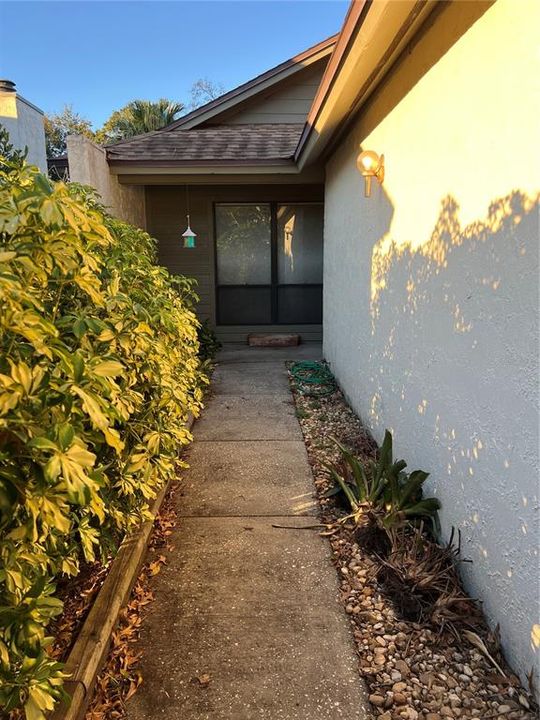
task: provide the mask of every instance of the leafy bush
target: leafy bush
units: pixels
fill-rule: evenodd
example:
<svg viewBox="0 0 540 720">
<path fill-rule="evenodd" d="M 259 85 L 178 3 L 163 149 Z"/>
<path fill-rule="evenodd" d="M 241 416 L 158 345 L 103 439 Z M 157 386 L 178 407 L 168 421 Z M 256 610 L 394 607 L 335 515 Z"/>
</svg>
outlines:
<svg viewBox="0 0 540 720">
<path fill-rule="evenodd" d="M 222 346 L 208 320 L 206 320 L 200 324 L 198 330 L 199 352 L 199 356 L 202 362 L 212 361 Z"/>
<path fill-rule="evenodd" d="M 343 492 L 351 508 L 356 524 L 370 522 L 386 530 L 390 530 L 426 518 L 436 525 L 438 521 L 437 511 L 441 507 L 437 498 L 422 498 L 422 487 L 429 474 L 418 469 L 410 473 L 404 472 L 407 464 L 404 460 L 393 461 L 393 443 L 391 434 L 387 429 L 377 462 L 370 460 L 365 467 L 349 450 L 335 440 L 342 456 L 340 464 L 327 466 L 331 476 L 336 483 L 335 492 Z"/>
<path fill-rule="evenodd" d="M 62 694 L 62 668 L 48 653 L 47 623 L 63 609 L 55 595 L 55 577 L 77 574 L 80 561 L 107 555 L 123 536 L 148 516 L 149 502 L 176 471 L 179 448 L 191 438 L 184 424 L 190 411 L 197 415 L 201 400 L 197 332 L 197 322 L 190 306 L 194 297 L 190 280 L 175 278 L 156 264 L 155 243 L 146 233 L 105 215 L 90 190 L 51 182 L 37 170 L 9 157 L 6 134 L 0 134 L 0 704 L 7 711 L 23 705 L 28 720 L 40 720 Z"/>
</svg>

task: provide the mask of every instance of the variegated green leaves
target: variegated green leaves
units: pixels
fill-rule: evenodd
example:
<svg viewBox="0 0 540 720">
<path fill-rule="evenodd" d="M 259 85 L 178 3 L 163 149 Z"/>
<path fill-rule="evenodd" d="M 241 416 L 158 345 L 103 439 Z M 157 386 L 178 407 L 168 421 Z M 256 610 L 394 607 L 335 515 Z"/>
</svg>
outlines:
<svg viewBox="0 0 540 720">
<path fill-rule="evenodd" d="M 46 626 L 62 606 L 53 596 L 55 578 L 62 574 L 77 575 L 81 558 L 91 561 L 108 551 L 111 536 L 119 539 L 148 515 L 148 503 L 175 472 L 180 448 L 191 439 L 184 425 L 189 412 L 197 414 L 202 396 L 196 320 L 191 308 L 194 296 L 191 281 L 173 277 L 156 263 L 155 242 L 145 233 L 106 216 L 88 189 L 51 183 L 34 169 L 0 157 L 0 705 L 7 710 L 23 705 L 29 720 L 41 720 L 61 694 L 62 667 L 49 656 Z"/>
</svg>

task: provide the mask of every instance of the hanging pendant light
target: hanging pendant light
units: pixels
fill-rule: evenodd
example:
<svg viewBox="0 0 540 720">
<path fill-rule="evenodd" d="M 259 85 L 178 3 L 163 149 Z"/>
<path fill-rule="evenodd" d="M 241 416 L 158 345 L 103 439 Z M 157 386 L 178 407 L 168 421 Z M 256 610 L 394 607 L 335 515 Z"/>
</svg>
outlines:
<svg viewBox="0 0 540 720">
<path fill-rule="evenodd" d="M 189 193 L 189 187 L 187 184 L 185 187 L 186 191 L 186 195 L 187 227 L 185 231 L 182 235 L 183 241 L 183 247 L 191 249 L 196 247 L 196 233 L 191 229 L 190 224 L 190 216 Z"/>
<path fill-rule="evenodd" d="M 187 228 L 182 235 L 183 239 L 183 248 L 196 248 L 196 233 L 191 229 L 190 224 L 190 217 L 188 213 L 187 218 Z"/>
</svg>

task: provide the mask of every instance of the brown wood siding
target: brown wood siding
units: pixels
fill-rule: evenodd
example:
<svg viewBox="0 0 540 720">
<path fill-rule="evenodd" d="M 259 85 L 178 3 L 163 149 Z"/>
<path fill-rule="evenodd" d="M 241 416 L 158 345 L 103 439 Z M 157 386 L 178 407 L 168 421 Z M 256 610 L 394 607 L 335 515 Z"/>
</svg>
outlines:
<svg viewBox="0 0 540 720">
<path fill-rule="evenodd" d="M 324 59 L 307 68 L 290 79 L 285 80 L 276 87 L 270 89 L 267 94 L 260 94 L 235 108 L 228 113 L 223 113 L 216 120 L 216 124 L 220 124 L 281 123 L 304 123 L 320 83 L 328 58 Z"/>
<path fill-rule="evenodd" d="M 189 186 L 189 203 L 192 229 L 198 234 L 195 249 L 183 249 L 181 236 L 186 226 L 186 190 L 184 186 L 146 186 L 147 229 L 149 233 L 158 240 L 159 261 L 172 272 L 195 278 L 198 283 L 197 293 L 201 299 L 196 310 L 201 320 L 209 319 L 215 325 L 215 252 L 213 207 L 215 202 L 323 202 L 325 188 L 321 185 L 259 185 L 255 186 Z M 245 335 L 249 331 L 256 332 L 248 326 L 241 329 L 222 330 L 225 335 Z M 318 326 L 304 326 L 312 328 L 309 332 L 317 332 Z M 295 329 L 287 326 L 289 333 Z M 271 330 L 266 325 L 266 332 Z"/>
</svg>

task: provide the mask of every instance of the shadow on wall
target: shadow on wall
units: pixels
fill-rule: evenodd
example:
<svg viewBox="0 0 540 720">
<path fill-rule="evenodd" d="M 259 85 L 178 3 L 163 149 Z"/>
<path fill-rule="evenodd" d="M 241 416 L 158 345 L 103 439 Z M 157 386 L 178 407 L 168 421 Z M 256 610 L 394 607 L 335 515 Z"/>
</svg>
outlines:
<svg viewBox="0 0 540 720">
<path fill-rule="evenodd" d="M 513 359 L 518 370 L 528 359 L 512 343 L 512 332 L 506 337 L 501 333 L 505 327 L 529 318 L 529 326 L 515 327 L 519 342 L 529 344 L 531 362 L 535 365 L 537 352 L 533 342 L 538 332 L 536 315 L 539 299 L 537 278 L 539 222 L 539 198 L 532 199 L 518 190 L 491 204 L 486 221 L 477 221 L 462 229 L 460 225 L 458 201 L 450 195 L 443 200 L 439 217 L 429 241 L 413 248 L 410 242 L 399 246 L 385 235 L 373 245 L 370 284 L 372 335 L 377 338 L 378 358 L 389 363 L 400 353 L 400 340 L 407 342 L 405 350 L 411 373 L 420 366 L 428 367 L 438 360 L 442 363 L 456 361 L 458 371 L 461 357 L 466 364 L 462 366 L 469 378 L 477 376 L 480 383 L 500 381 L 504 366 L 496 361 Z M 384 227 L 389 229 L 394 210 L 388 199 L 384 197 Z M 531 387 L 531 401 L 537 393 L 537 386 Z M 413 336 L 422 342 L 410 347 Z M 406 391 L 406 378 L 402 378 L 402 390 Z M 384 362 L 378 370 L 384 375 Z M 421 405 L 425 407 L 428 401 L 421 399 Z M 472 354 L 475 362 L 469 365 Z"/>
<path fill-rule="evenodd" d="M 433 471 L 431 488 L 443 502 L 442 520 L 447 530 L 452 524 L 463 531 L 464 554 L 473 560 L 473 567 L 465 571 L 469 591 L 485 597 L 487 614 L 503 624 L 503 638 L 512 634 L 508 625 L 515 622 L 521 632 L 531 633 L 532 652 L 538 652 L 533 625 L 537 616 L 538 522 L 538 274 L 539 200 L 517 190 L 491 204 L 485 219 L 461 228 L 458 202 L 450 195 L 444 199 L 431 239 L 422 245 L 396 244 L 386 234 L 375 243 L 372 253 L 370 310 L 372 331 L 370 350 L 371 426 L 386 424 L 400 437 L 407 439 L 410 461 Z"/>
<path fill-rule="evenodd" d="M 492 203 L 485 221 L 476 221 L 462 230 L 459 218 L 459 203 L 450 194 L 442 201 L 440 214 L 430 240 L 426 243 L 415 248 L 408 244 L 399 246 L 392 242 L 386 244 L 384 238 L 374 246 L 371 282 L 372 316 L 377 317 L 379 296 L 382 290 L 391 285 L 389 276 L 397 261 L 407 264 L 409 275 L 407 287 L 407 302 L 413 302 L 421 296 L 416 290 L 421 286 L 424 296 L 428 288 L 423 288 L 425 281 L 449 268 L 452 273 L 452 264 L 460 266 L 461 275 L 468 270 L 460 264 L 480 249 L 484 256 L 482 265 L 500 274 L 501 253 L 497 251 L 497 239 L 504 244 L 502 256 L 506 258 L 508 250 L 507 244 L 512 238 L 524 233 L 516 228 L 528 219 L 538 227 L 538 198 L 531 199 L 520 191 L 516 191 Z M 473 279 L 484 287 L 490 285 L 495 292 L 498 288 L 501 279 L 493 276 Z M 521 246 L 516 248 L 521 258 L 525 259 L 527 248 Z M 536 230 L 532 227 L 529 237 L 534 240 Z M 524 262 L 529 264 L 529 255 Z M 461 248 L 461 252 L 456 252 L 456 248 Z"/>
</svg>

